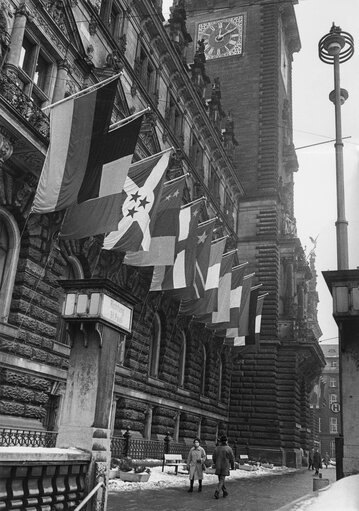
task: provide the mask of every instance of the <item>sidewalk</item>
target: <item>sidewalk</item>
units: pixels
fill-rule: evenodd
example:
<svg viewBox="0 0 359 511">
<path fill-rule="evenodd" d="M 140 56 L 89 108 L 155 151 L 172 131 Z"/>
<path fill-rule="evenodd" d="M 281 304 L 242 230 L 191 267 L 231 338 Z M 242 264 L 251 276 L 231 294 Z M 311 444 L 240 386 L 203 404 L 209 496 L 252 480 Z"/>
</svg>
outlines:
<svg viewBox="0 0 359 511">
<path fill-rule="evenodd" d="M 215 500 L 213 496 L 216 485 L 217 476 L 206 474 L 203 483 L 203 492 L 198 494 L 196 484 L 194 494 L 186 493 L 189 486 L 188 474 L 173 475 L 167 468 L 163 474 L 159 466 L 152 470 L 149 483 L 125 483 L 116 480 L 110 483 L 109 488 L 108 511 L 173 511 L 194 508 L 198 511 L 273 511 L 305 495 L 313 492 L 313 472 L 306 469 L 298 470 L 284 468 L 274 469 L 261 469 L 255 472 L 248 472 L 241 470 L 231 471 L 231 476 L 227 478 L 226 484 L 229 494 L 228 498 Z M 335 468 L 322 469 L 323 478 L 329 479 L 329 483 L 335 482 Z"/>
</svg>

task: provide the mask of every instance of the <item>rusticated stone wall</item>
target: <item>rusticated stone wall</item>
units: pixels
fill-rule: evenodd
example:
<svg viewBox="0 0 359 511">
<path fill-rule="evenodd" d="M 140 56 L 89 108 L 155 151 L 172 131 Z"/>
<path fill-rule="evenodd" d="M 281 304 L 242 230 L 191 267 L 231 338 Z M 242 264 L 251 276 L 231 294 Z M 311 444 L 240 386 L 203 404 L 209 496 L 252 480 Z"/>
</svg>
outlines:
<svg viewBox="0 0 359 511">
<path fill-rule="evenodd" d="M 46 414 L 45 408 L 49 398 L 49 394 L 51 387 L 51 381 L 31 374 L 22 373 L 4 368 L 0 368 L 0 414 L 32 418 L 43 420 Z"/>
</svg>

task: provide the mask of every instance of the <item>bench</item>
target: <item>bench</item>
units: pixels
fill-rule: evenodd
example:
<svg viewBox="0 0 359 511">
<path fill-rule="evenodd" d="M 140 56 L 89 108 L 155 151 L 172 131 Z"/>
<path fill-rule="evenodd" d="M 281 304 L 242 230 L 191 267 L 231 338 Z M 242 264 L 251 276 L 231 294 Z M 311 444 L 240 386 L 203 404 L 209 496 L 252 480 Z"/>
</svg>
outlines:
<svg viewBox="0 0 359 511">
<path fill-rule="evenodd" d="M 175 473 L 177 476 L 178 472 L 178 467 L 186 468 L 188 463 L 184 462 L 184 461 L 181 454 L 164 454 L 162 466 L 162 472 L 164 471 L 164 467 L 167 466 L 175 467 Z"/>
</svg>

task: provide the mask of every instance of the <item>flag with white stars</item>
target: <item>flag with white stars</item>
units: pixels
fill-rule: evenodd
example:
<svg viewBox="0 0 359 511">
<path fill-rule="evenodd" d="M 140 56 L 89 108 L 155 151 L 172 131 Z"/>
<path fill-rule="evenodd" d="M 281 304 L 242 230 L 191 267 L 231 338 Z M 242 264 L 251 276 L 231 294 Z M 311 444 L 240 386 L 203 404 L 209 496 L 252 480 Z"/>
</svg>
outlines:
<svg viewBox="0 0 359 511">
<path fill-rule="evenodd" d="M 105 237 L 103 248 L 107 250 L 115 249 L 124 252 L 130 251 L 147 250 L 150 248 L 151 237 L 150 222 L 154 221 L 158 208 L 164 176 L 168 166 L 171 150 L 171 148 L 165 152 L 150 157 L 131 165 L 124 187 L 123 202 L 116 229 L 111 232 Z"/>
<path fill-rule="evenodd" d="M 127 252 L 123 261 L 126 264 L 134 266 L 174 265 L 176 239 L 179 231 L 179 216 L 185 182 L 185 177 L 183 177 L 164 183 L 155 221 L 150 223 L 151 239 L 150 246 L 148 251 Z"/>
<path fill-rule="evenodd" d="M 197 240 L 196 234 L 197 230 L 198 220 L 201 204 L 196 203 L 182 208 L 180 212 L 179 223 L 179 232 L 176 242 L 176 252 L 173 266 L 155 266 L 153 273 L 150 291 L 177 290 L 183 290 L 193 283 L 195 267 L 195 263 Z"/>
<path fill-rule="evenodd" d="M 123 185 L 119 192 L 114 185 L 114 193 L 106 196 L 93 199 L 72 207 L 67 212 L 62 227 L 60 237 L 67 239 L 78 239 L 99 234 L 109 233 L 105 238 L 103 248 L 108 249 L 116 248 L 122 251 L 148 249 L 151 239 L 149 226 L 150 220 L 154 218 L 156 213 L 164 176 L 168 165 L 170 150 L 136 162 L 131 165 Z"/>
</svg>

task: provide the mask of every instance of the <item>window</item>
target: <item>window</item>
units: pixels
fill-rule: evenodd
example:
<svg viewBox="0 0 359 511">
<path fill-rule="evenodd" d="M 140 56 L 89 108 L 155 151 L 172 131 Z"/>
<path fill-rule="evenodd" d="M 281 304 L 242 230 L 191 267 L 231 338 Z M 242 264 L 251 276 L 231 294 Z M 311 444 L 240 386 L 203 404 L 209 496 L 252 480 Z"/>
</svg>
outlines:
<svg viewBox="0 0 359 511">
<path fill-rule="evenodd" d="M 137 75 L 140 79 L 142 84 L 153 100 L 157 97 L 157 70 L 155 66 L 151 60 L 146 50 L 140 45 L 135 62 L 135 71 Z"/>
<path fill-rule="evenodd" d="M 331 417 L 330 420 L 330 433 L 334 434 L 338 433 L 337 417 Z"/>
<path fill-rule="evenodd" d="M 190 158 L 193 165 L 197 170 L 203 169 L 203 149 L 199 142 L 199 141 L 195 135 L 193 133 L 192 138 L 192 143 L 190 153 Z"/>
<path fill-rule="evenodd" d="M 149 369 L 149 375 L 156 378 L 158 377 L 159 359 L 160 354 L 161 332 L 161 321 L 158 313 L 156 313 L 153 318 L 151 329 L 151 344 L 150 348 Z"/>
<path fill-rule="evenodd" d="M 124 11 L 119 7 L 115 5 L 113 5 L 111 11 L 108 28 L 115 40 L 118 41 L 121 36 L 122 36 L 123 32 L 125 16 L 124 15 Z"/>
<path fill-rule="evenodd" d="M 330 363 L 330 367 L 333 368 L 337 368 L 338 366 L 338 361 L 336 360 L 332 360 Z"/>
<path fill-rule="evenodd" d="M 171 129 L 175 135 L 175 136 L 180 137 L 183 131 L 183 116 L 178 108 L 176 103 L 174 99 L 170 93 L 168 96 L 166 112 L 166 119 L 169 124 Z"/>
<path fill-rule="evenodd" d="M 330 387 L 336 387 L 336 378 L 330 377 L 329 384 Z"/>
<path fill-rule="evenodd" d="M 15 220 L 8 212 L 0 208 L 0 322 L 7 322 L 9 314 L 15 277 L 19 255 L 20 245 L 20 234 Z"/>
<path fill-rule="evenodd" d="M 186 336 L 184 332 L 182 331 L 181 333 L 182 339 L 180 352 L 179 357 L 179 364 L 178 381 L 178 385 L 181 387 L 185 386 L 184 385 L 185 372 L 186 352 L 187 347 Z"/>
<path fill-rule="evenodd" d="M 39 106 L 47 100 L 49 92 L 51 75 L 53 67 L 53 62 L 45 51 L 38 42 L 25 35 L 23 41 L 20 56 L 18 77 L 20 82 L 19 85 L 28 96 Z"/>
<path fill-rule="evenodd" d="M 337 395 L 335 394 L 330 394 L 330 396 L 329 400 L 330 400 L 329 404 L 331 404 L 335 402 L 337 402 Z"/>
</svg>

